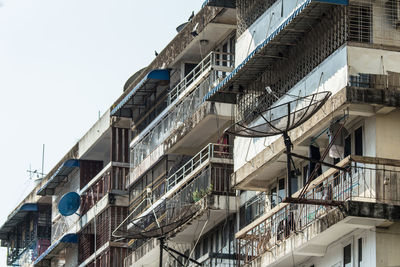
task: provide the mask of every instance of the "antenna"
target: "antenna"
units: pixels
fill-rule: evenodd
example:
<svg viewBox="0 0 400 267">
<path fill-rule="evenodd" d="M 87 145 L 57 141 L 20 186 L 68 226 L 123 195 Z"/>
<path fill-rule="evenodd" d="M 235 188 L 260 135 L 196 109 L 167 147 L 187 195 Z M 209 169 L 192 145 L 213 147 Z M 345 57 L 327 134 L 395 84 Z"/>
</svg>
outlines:
<svg viewBox="0 0 400 267">
<path fill-rule="evenodd" d="M 44 174 L 44 162 L 45 148 L 45 144 L 43 144 L 42 155 L 42 174 L 41 172 L 42 177 L 41 177 L 42 179 L 45 175 Z"/>
<path fill-rule="evenodd" d="M 44 162 L 45 148 L 45 144 L 43 144 L 42 153 L 42 160 L 41 167 L 41 171 L 40 173 L 38 169 L 32 170 L 31 164 L 29 165 L 29 169 L 27 171 L 29 174 L 29 179 L 32 179 L 36 174 L 36 181 L 39 181 L 44 178 L 45 174 L 44 171 Z"/>
</svg>

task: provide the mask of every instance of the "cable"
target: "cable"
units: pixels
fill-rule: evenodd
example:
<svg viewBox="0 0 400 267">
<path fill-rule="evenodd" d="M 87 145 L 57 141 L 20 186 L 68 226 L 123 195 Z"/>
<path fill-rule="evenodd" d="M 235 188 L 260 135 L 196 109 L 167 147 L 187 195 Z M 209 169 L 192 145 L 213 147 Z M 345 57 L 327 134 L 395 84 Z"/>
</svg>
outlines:
<svg viewBox="0 0 400 267">
<path fill-rule="evenodd" d="M 189 258 L 191 258 L 194 251 L 201 237 L 204 230 L 207 225 L 209 220 L 209 215 L 202 229 L 196 242 L 195 243 L 195 244 L 189 255 Z M 190 261 L 187 261 L 185 266 L 187 267 Z"/>
</svg>

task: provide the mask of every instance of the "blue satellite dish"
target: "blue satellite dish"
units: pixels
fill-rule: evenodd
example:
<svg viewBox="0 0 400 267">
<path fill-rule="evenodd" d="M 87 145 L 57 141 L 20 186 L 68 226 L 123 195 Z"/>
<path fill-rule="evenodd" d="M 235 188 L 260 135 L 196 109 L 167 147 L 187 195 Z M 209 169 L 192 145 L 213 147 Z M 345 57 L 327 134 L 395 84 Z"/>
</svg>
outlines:
<svg viewBox="0 0 400 267">
<path fill-rule="evenodd" d="M 75 192 L 69 192 L 64 195 L 60 200 L 58 204 L 58 209 L 61 215 L 65 216 L 69 216 L 75 214 L 79 208 L 80 206 L 80 195 Z"/>
</svg>

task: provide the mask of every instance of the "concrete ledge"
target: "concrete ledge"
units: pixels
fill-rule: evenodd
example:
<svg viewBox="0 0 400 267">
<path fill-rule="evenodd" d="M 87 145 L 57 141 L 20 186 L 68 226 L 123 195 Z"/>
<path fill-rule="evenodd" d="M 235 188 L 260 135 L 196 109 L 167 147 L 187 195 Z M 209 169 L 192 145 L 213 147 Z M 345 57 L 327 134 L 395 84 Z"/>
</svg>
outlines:
<svg viewBox="0 0 400 267">
<path fill-rule="evenodd" d="M 393 222 L 400 222 L 400 206 L 391 204 L 381 203 L 362 202 L 354 201 L 349 201 L 345 203 L 344 213 L 345 211 L 346 216 L 352 216 L 366 218 L 374 218 L 387 220 Z"/>
</svg>

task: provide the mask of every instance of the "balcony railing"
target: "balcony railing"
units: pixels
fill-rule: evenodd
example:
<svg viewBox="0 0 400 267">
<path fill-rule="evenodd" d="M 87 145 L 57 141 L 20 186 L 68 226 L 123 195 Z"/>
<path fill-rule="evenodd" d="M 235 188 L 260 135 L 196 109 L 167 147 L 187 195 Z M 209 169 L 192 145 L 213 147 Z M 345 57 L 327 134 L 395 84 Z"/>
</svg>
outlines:
<svg viewBox="0 0 400 267">
<path fill-rule="evenodd" d="M 189 175 L 197 168 L 206 162 L 213 158 L 219 158 L 232 159 L 233 157 L 230 145 L 216 144 L 209 144 L 184 165 L 174 173 L 174 174 L 167 178 L 167 190 L 169 190 L 176 185 L 181 181 L 185 179 L 185 177 Z"/>
<path fill-rule="evenodd" d="M 400 189 L 399 185 L 400 171 L 400 161 L 385 159 L 354 156 L 350 156 L 338 164 L 338 166 L 345 167 L 346 171 L 340 171 L 336 169 L 330 169 L 312 182 L 305 194 L 305 199 L 312 201 L 313 200 L 337 201 L 341 202 L 353 200 L 357 201 L 374 202 L 381 202 L 393 204 L 400 204 Z M 324 216 L 333 209 L 331 206 L 323 205 L 312 205 L 301 204 L 293 205 L 282 203 L 269 212 L 267 216 L 262 222 L 241 234 L 238 238 L 238 244 L 239 252 L 245 263 L 249 263 L 296 233 L 303 230 L 308 226 L 320 218 Z M 294 197 L 298 196 L 299 192 L 297 192 Z"/>
<path fill-rule="evenodd" d="M 32 241 L 29 245 L 24 248 L 8 248 L 7 257 L 7 265 L 16 266 L 21 266 L 25 264 L 30 264 L 34 262 L 50 245 L 50 240 L 46 239 L 37 239 Z"/>
<path fill-rule="evenodd" d="M 130 206 L 133 207 L 131 217 L 136 217 L 150 207 L 151 203 L 155 203 L 157 201 L 164 195 L 181 181 L 185 180 L 188 176 L 193 176 L 195 171 L 199 171 L 214 159 L 232 159 L 233 157 L 232 146 L 221 144 L 209 144 L 204 148 L 190 160 L 187 162 L 175 172 L 166 179 L 165 176 L 155 181 L 151 188 L 152 194 L 149 196 L 146 189 L 131 202 Z M 209 174 L 209 180 L 205 182 L 205 187 L 198 190 L 205 190 L 209 185 L 213 185 L 213 191 L 223 193 L 228 191 L 231 192 L 229 181 L 229 175 L 225 174 L 225 170 L 217 166 L 215 166 Z"/>
<path fill-rule="evenodd" d="M 81 208 L 80 212 L 82 216 L 89 211 L 92 207 L 108 193 L 112 191 L 124 191 L 125 189 L 126 175 L 129 171 L 128 164 L 124 163 L 111 162 L 95 177 L 93 179 L 86 187 L 81 190 Z"/>
<path fill-rule="evenodd" d="M 174 102 L 195 80 L 199 78 L 205 73 L 211 70 L 214 70 L 222 72 L 230 72 L 234 67 L 234 54 L 229 53 L 215 52 L 211 52 L 190 72 L 186 76 L 186 77 L 179 82 L 169 93 L 168 98 L 168 105 Z M 221 74 L 220 77 L 224 77 Z"/>
<path fill-rule="evenodd" d="M 167 138 L 173 130 L 180 126 L 184 121 L 192 116 L 196 112 L 203 102 L 203 97 L 208 93 L 209 89 L 224 78 L 233 68 L 233 55 L 213 52 L 206 57 L 192 72 L 187 75 L 183 81 L 171 90 L 169 97 L 171 104 L 167 115 L 161 119 L 142 137 L 137 137 L 139 141 L 134 144 L 131 153 L 131 167 L 135 168 Z M 179 102 L 178 99 L 194 81 L 201 76 L 201 82 L 197 83 L 193 90 Z M 160 114 L 160 117 L 165 116 Z"/>
<path fill-rule="evenodd" d="M 180 189 L 180 191 L 170 198 L 166 200 L 167 207 L 172 206 L 179 209 L 179 206 L 187 207 L 188 204 L 193 204 L 195 203 L 204 197 L 211 194 L 224 195 L 233 195 L 234 193 L 230 187 L 230 175 L 232 174 L 233 170 L 232 166 L 216 167 L 211 165 L 200 172 L 195 178 Z"/>
</svg>

